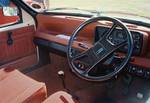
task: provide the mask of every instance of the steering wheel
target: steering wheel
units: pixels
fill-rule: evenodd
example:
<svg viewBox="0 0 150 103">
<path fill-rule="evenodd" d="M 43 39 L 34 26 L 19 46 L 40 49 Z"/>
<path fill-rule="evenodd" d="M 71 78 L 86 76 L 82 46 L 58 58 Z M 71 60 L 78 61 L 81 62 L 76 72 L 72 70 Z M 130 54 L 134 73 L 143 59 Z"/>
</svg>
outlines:
<svg viewBox="0 0 150 103">
<path fill-rule="evenodd" d="M 94 17 L 89 19 L 84 22 L 78 27 L 75 30 L 71 36 L 69 42 L 68 46 L 67 55 L 68 61 L 72 71 L 78 76 L 86 80 L 91 81 L 104 81 L 109 79 L 118 74 L 126 65 L 130 59 L 130 57 L 131 57 L 134 45 L 132 36 L 130 32 L 126 26 L 119 20 L 115 18 L 110 17 L 106 17 L 102 16 L 104 17 Z M 73 44 L 76 39 L 76 36 L 81 33 L 78 33 L 82 30 L 85 29 L 86 26 L 91 24 L 92 23 L 97 22 L 100 21 L 108 21 L 112 22 L 112 26 L 103 34 L 98 41 L 94 43 L 92 47 L 89 48 L 83 52 L 78 52 L 78 54 L 74 55 L 73 56 L 74 52 Z M 120 60 L 119 65 L 113 67 L 113 71 L 108 73 L 104 75 L 90 75 L 90 71 L 92 71 L 97 64 L 101 63 L 105 60 L 106 61 L 110 58 L 108 57 L 117 51 L 115 50 L 117 50 L 125 46 L 125 44 L 128 48 L 126 51 L 126 56 L 122 59 L 124 60 Z M 126 34 L 126 39 L 118 43 L 113 43 L 109 38 L 113 33 L 116 29 L 121 29 L 121 30 L 125 36 Z M 79 68 L 79 63 L 81 64 L 80 67 L 82 66 L 84 68 Z"/>
</svg>

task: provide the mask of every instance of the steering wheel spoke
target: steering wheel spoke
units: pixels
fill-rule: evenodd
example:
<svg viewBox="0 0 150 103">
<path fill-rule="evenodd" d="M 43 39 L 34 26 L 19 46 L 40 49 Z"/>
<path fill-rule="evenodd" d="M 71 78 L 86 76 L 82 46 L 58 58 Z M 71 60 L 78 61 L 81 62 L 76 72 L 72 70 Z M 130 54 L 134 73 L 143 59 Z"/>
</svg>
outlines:
<svg viewBox="0 0 150 103">
<path fill-rule="evenodd" d="M 113 24 L 109 30 L 105 33 L 104 34 L 102 38 L 100 39 L 107 39 L 112 33 L 115 29 L 116 29 L 117 25 L 118 24 L 114 23 Z"/>
<path fill-rule="evenodd" d="M 115 45 L 115 50 L 120 48 L 126 45 L 127 45 L 127 40 L 125 40 L 120 43 Z"/>
</svg>

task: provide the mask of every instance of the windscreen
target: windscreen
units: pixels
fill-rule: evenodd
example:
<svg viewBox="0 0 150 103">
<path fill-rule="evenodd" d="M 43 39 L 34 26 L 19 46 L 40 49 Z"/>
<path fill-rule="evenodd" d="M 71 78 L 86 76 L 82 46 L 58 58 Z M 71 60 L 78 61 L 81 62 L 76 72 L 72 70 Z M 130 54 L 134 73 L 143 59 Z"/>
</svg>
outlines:
<svg viewBox="0 0 150 103">
<path fill-rule="evenodd" d="M 102 12 L 119 12 L 124 13 L 137 14 L 141 16 L 143 16 L 150 17 L 150 0 L 49 0 L 49 5 L 50 3 L 49 9 L 56 8 L 77 8 L 87 10 L 94 10 Z"/>
</svg>

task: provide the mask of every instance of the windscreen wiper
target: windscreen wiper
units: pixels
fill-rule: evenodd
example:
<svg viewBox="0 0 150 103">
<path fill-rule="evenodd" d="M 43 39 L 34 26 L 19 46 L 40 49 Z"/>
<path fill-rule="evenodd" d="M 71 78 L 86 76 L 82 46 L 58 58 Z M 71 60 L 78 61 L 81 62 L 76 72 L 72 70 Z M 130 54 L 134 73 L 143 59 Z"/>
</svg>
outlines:
<svg viewBox="0 0 150 103">
<path fill-rule="evenodd" d="M 45 11 L 49 11 L 62 10 L 81 10 L 78 8 L 68 8 L 62 7 L 64 8 L 53 8 L 45 10 Z"/>
</svg>

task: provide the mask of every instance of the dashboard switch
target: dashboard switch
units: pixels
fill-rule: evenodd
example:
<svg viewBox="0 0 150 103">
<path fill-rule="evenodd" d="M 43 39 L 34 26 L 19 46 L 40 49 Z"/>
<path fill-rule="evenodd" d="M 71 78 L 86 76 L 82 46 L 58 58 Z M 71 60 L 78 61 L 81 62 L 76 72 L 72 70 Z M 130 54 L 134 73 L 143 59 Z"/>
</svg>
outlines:
<svg viewBox="0 0 150 103">
<path fill-rule="evenodd" d="M 150 78 L 150 71 L 145 71 L 145 76 L 146 78 Z"/>
<path fill-rule="evenodd" d="M 144 71 L 141 69 L 137 69 L 136 74 L 139 76 L 143 76 L 144 75 Z"/>
<path fill-rule="evenodd" d="M 130 64 L 131 65 L 128 65 L 127 71 L 130 73 L 143 78 L 150 79 L 150 68 L 145 68 L 138 66 Z"/>
<path fill-rule="evenodd" d="M 131 73 L 135 74 L 136 72 L 136 70 L 137 68 L 133 66 L 130 66 L 129 71 Z"/>
</svg>

